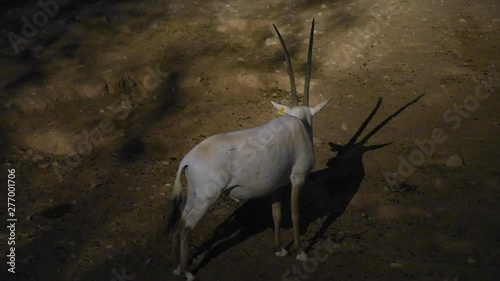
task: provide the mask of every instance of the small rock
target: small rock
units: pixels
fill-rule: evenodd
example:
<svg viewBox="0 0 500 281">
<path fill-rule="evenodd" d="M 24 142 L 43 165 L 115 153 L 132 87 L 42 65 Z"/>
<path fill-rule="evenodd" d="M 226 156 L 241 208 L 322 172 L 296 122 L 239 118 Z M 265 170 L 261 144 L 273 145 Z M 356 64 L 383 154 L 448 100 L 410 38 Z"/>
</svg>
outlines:
<svg viewBox="0 0 500 281">
<path fill-rule="evenodd" d="M 393 262 L 395 263 L 391 263 L 390 266 L 390 267 L 394 269 L 400 268 L 403 266 L 401 265 L 403 264 L 399 263 Z"/>
<path fill-rule="evenodd" d="M 122 25 L 118 27 L 118 30 L 121 32 L 126 33 L 130 33 L 132 32 L 130 27 L 129 27 L 125 25 Z"/>
<path fill-rule="evenodd" d="M 463 160 L 460 156 L 456 155 L 453 155 L 449 157 L 446 163 L 447 167 L 452 168 L 459 167 L 463 165 L 464 164 Z"/>
<path fill-rule="evenodd" d="M 223 33 L 227 31 L 227 28 L 223 26 L 218 26 L 216 29 L 217 31 Z"/>
<path fill-rule="evenodd" d="M 265 42 L 265 45 L 268 46 L 274 45 L 278 44 L 278 39 L 277 39 L 273 37 L 269 37 L 271 38 L 267 38 Z"/>
<path fill-rule="evenodd" d="M 463 23 L 467 23 L 467 21 L 465 19 L 461 18 L 460 18 L 459 22 Z"/>
<path fill-rule="evenodd" d="M 473 265 L 471 264 L 476 264 L 477 262 L 477 260 L 471 257 L 469 257 L 466 261 L 467 263 Z"/>
<path fill-rule="evenodd" d="M 327 7 L 327 5 L 326 4 L 322 4 L 321 7 L 321 9 L 326 9 Z"/>
<path fill-rule="evenodd" d="M 313 138 L 313 142 L 314 146 L 318 146 L 322 144 L 323 142 L 320 138 L 314 137 Z"/>
<path fill-rule="evenodd" d="M 37 154 L 35 154 L 32 159 L 33 162 L 38 162 L 44 159 L 45 158 L 41 155 Z"/>
<path fill-rule="evenodd" d="M 165 186 L 168 187 L 172 186 L 172 183 L 166 183 Z"/>
<path fill-rule="evenodd" d="M 39 167 L 41 169 L 47 168 L 47 167 L 51 166 L 51 163 L 50 162 L 46 162 L 46 163 L 39 164 L 38 168 Z"/>
<path fill-rule="evenodd" d="M 341 129 L 345 131 L 349 130 L 348 129 L 348 128 L 347 124 L 343 123 L 341 125 Z"/>
<path fill-rule="evenodd" d="M 434 186 L 438 188 L 442 188 L 447 186 L 447 184 L 446 180 L 445 180 L 441 178 L 437 178 L 433 180 L 433 182 Z"/>
</svg>

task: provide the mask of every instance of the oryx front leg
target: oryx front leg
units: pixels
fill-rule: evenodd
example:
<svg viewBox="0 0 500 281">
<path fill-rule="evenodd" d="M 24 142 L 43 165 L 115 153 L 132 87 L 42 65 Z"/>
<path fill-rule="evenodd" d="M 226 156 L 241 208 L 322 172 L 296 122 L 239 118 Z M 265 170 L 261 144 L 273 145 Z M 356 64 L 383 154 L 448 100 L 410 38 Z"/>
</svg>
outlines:
<svg viewBox="0 0 500 281">
<path fill-rule="evenodd" d="M 307 259 L 307 255 L 302 249 L 300 245 L 300 214 L 299 209 L 300 197 L 300 193 L 305 181 L 303 177 L 296 176 L 292 176 L 291 180 L 292 184 L 291 205 L 292 218 L 294 238 L 294 248 L 297 252 L 296 259 L 303 261 Z"/>
<path fill-rule="evenodd" d="M 272 212 L 274 224 L 275 232 L 275 251 L 276 249 L 275 255 L 280 257 L 285 256 L 288 254 L 287 250 L 282 246 L 280 234 L 280 227 L 282 215 L 281 206 L 281 202 L 282 198 L 281 189 L 279 189 L 271 196 L 272 204 Z"/>
</svg>

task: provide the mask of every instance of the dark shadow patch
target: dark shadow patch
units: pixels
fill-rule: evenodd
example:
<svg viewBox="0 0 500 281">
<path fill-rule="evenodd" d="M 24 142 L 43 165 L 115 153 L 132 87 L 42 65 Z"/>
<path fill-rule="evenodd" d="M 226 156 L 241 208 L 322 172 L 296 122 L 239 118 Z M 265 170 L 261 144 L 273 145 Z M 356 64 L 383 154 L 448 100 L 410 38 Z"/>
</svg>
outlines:
<svg viewBox="0 0 500 281">
<path fill-rule="evenodd" d="M 156 109 L 156 117 L 159 118 L 164 117 L 170 108 L 175 105 L 178 97 L 179 91 L 179 83 L 181 76 L 179 72 L 174 73 L 170 73 L 167 79 L 166 79 L 164 87 L 159 96 L 159 104 Z"/>
<path fill-rule="evenodd" d="M 119 158 L 121 161 L 128 162 L 134 161 L 136 158 L 145 153 L 146 149 L 146 147 L 141 137 L 132 137 L 125 142 L 119 150 Z"/>
<path fill-rule="evenodd" d="M 267 198 L 261 198 L 259 199 L 249 200 L 236 210 L 222 223 L 214 230 L 211 238 L 203 243 L 196 251 L 193 256 L 196 259 L 192 262 L 197 265 L 193 270 L 194 274 L 212 260 L 231 248 L 246 240 L 253 235 L 260 233 L 269 228 L 273 228 L 273 222 L 271 208 L 271 201 Z"/>
<path fill-rule="evenodd" d="M 67 214 L 69 213 L 73 213 L 73 205 L 65 203 L 64 204 L 60 204 L 55 206 L 44 209 L 40 214 L 40 216 L 41 216 L 48 219 L 53 219 L 62 217 Z"/>
<path fill-rule="evenodd" d="M 40 65 L 36 64 L 35 64 L 28 72 L 20 76 L 13 81 L 5 85 L 5 88 L 8 89 L 13 88 L 22 84 L 24 84 L 30 82 L 35 83 L 39 83 L 43 81 L 44 76 L 42 72 L 41 73 Z"/>
<path fill-rule="evenodd" d="M 62 56 L 68 58 L 75 58 L 76 56 L 76 51 L 80 46 L 79 44 L 75 43 L 71 43 L 61 48 L 60 51 Z"/>
</svg>

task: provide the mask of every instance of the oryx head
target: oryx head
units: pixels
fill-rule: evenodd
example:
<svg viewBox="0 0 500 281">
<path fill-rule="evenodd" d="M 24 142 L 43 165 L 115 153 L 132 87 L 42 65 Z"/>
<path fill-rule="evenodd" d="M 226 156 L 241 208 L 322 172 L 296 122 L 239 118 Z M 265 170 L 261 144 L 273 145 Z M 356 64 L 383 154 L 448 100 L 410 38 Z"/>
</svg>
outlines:
<svg viewBox="0 0 500 281">
<path fill-rule="evenodd" d="M 309 45 L 308 52 L 308 56 L 304 89 L 303 102 L 302 106 L 298 104 L 298 100 L 293 69 L 288 51 L 283 39 L 277 27 L 273 23 L 273 26 L 279 38 L 280 42 L 285 54 L 285 59 L 287 63 L 287 70 L 290 78 L 292 102 L 292 108 L 287 106 L 272 102 L 273 106 L 275 107 L 282 113 L 293 116 L 306 121 L 312 126 L 312 117 L 324 107 L 330 100 L 329 99 L 313 107 L 309 107 L 309 93 L 310 79 L 312 60 L 312 51 L 314 31 L 314 19 L 313 19 L 311 28 Z"/>
</svg>

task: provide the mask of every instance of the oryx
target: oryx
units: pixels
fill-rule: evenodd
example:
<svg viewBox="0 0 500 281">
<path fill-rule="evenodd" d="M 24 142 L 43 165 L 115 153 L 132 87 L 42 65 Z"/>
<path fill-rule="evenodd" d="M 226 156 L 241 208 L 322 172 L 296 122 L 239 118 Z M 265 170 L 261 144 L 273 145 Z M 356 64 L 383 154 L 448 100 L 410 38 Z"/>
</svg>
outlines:
<svg viewBox="0 0 500 281">
<path fill-rule="evenodd" d="M 315 163 L 313 144 L 312 117 L 324 107 L 330 100 L 325 101 L 314 107 L 308 106 L 314 27 L 314 18 L 311 28 L 304 93 L 304 105 L 299 107 L 295 84 L 294 73 L 287 48 L 276 26 L 273 25 L 284 51 L 291 87 L 293 108 L 271 102 L 284 115 L 258 127 L 215 135 L 206 139 L 194 147 L 180 162 L 173 190 L 173 203 L 174 207 L 166 230 L 175 230 L 173 237 L 173 252 L 179 262 L 178 244 L 180 238 L 180 263 L 174 271 L 177 275 L 182 272 L 189 281 L 196 277 L 188 271 L 188 250 L 190 233 L 223 191 L 229 192 L 230 197 L 237 200 L 245 200 L 269 195 L 273 197 L 272 211 L 275 228 L 275 243 L 277 256 L 287 255 L 287 251 L 282 247 L 280 239 L 281 201 L 277 193 L 278 188 L 291 184 L 292 189 L 291 202 L 294 242 L 298 260 L 304 260 L 308 257 L 301 249 L 299 239 L 299 192 Z M 185 171 L 187 182 L 187 199 L 182 194 L 181 173 Z"/>
</svg>

